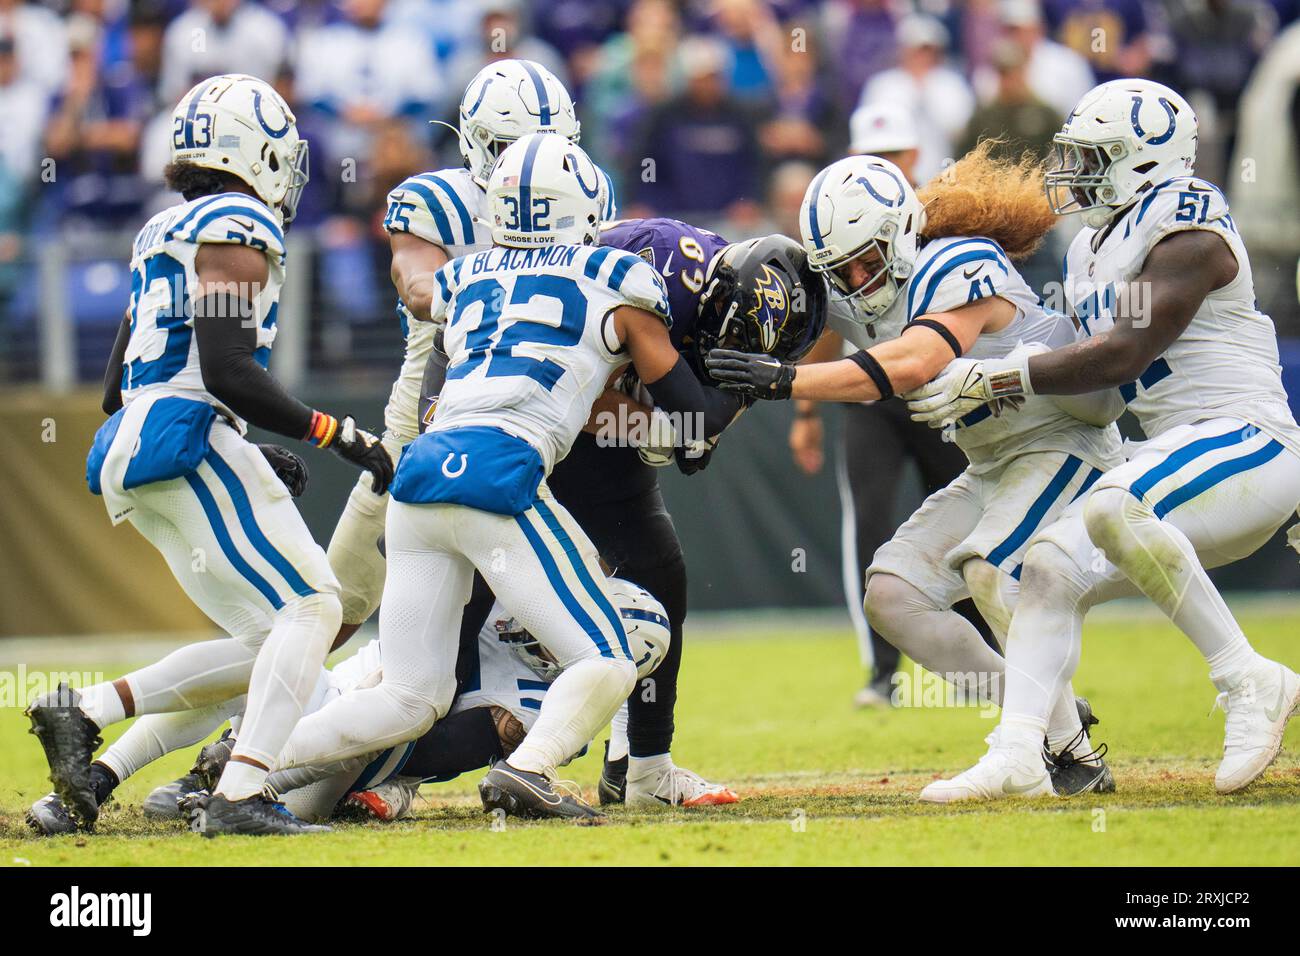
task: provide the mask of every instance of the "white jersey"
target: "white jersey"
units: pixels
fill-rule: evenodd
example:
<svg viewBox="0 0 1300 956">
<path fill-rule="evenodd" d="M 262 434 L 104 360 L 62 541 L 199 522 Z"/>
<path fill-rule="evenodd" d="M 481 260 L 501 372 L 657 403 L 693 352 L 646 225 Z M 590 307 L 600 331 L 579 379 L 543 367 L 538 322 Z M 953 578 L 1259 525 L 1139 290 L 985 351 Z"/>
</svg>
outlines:
<svg viewBox="0 0 1300 956">
<path fill-rule="evenodd" d="M 256 197 L 240 193 L 221 193 L 170 207 L 155 215 L 136 235 L 131 259 L 130 336 L 125 353 L 121 392 L 125 406 L 143 397 L 179 396 L 212 404 L 241 429 L 245 424 L 204 387 L 193 331 L 193 299 L 199 283 L 194 263 L 202 243 L 242 244 L 264 252 L 268 263 L 267 283 L 252 298 L 257 329 L 256 359 L 265 367 L 276 335 L 278 298 L 285 274 L 285 247 L 280 218 Z"/>
<path fill-rule="evenodd" d="M 450 259 L 491 247 L 491 235 L 488 221 L 486 192 L 473 179 L 466 168 L 449 168 L 408 177 L 387 195 L 388 208 L 383 227 L 390 233 L 407 233 L 444 249 Z M 427 330 L 411 316 L 405 305 L 399 302 L 398 309 L 405 335 Z M 612 184 L 605 174 L 609 200 L 603 217 L 607 222 L 614 219 L 616 208 L 613 198 Z"/>
<path fill-rule="evenodd" d="M 450 168 L 411 176 L 389 192 L 384 227 L 389 233 L 406 233 L 442 248 L 450 258 L 457 258 L 491 246 L 491 236 L 487 221 L 486 192 L 476 184 L 467 169 Z M 432 327 L 413 318 L 404 304 L 399 301 L 398 312 L 406 335 L 432 335 Z"/>
<path fill-rule="evenodd" d="M 1151 250 L 1163 238 L 1178 231 L 1201 230 L 1220 235 L 1237 260 L 1238 273 L 1230 283 L 1207 296 L 1182 334 L 1133 382 L 1120 389 L 1149 439 L 1177 426 L 1227 414 L 1251 422 L 1300 455 L 1300 430 L 1295 423 L 1282 382 L 1275 328 L 1270 318 L 1256 308 L 1251 265 L 1221 190 L 1195 177 L 1179 177 L 1158 185 L 1100 230 L 1085 227 L 1072 242 L 1064 262 L 1066 296 L 1087 335 L 1094 335 L 1112 327 L 1117 303 L 1128 299 L 1128 308 L 1141 310 L 1143 289 L 1129 283 L 1140 273 Z"/>
<path fill-rule="evenodd" d="M 1022 345 L 1041 344 L 1053 349 L 1074 342 L 1077 334 L 1070 318 L 1046 308 L 1020 275 L 996 241 L 980 237 L 949 237 L 931 240 L 921 247 L 910 278 L 885 314 L 867 330 L 877 334 L 877 341 L 866 340 L 867 346 L 899 335 L 913 322 L 929 314 L 951 311 L 992 296 L 1002 297 L 1016 308 L 1015 318 L 1001 331 L 982 333 L 965 355 L 974 359 L 1005 358 Z M 1120 438 L 1114 426 L 1099 428 L 1082 422 L 1066 413 L 1050 397 L 1030 397 L 1017 412 L 994 417 L 986 405 L 959 420 L 955 438 L 976 472 L 988 470 L 1016 456 L 1032 452 L 1053 451 L 1077 456 L 1097 468 L 1108 468 L 1119 460 Z M 863 344 L 861 334 L 854 341 Z"/>
<path fill-rule="evenodd" d="M 666 286 L 657 270 L 637 255 L 608 247 L 557 246 L 532 249 L 497 247 L 447 262 L 437 273 L 432 311 L 434 322 L 447 322 L 444 344 L 450 362 L 431 432 L 435 433 L 468 426 L 496 428 L 528 443 L 540 454 L 546 474 L 567 454 L 613 372 L 629 361 L 614 333 L 611 312 L 622 305 L 646 310 L 671 323 Z"/>
</svg>

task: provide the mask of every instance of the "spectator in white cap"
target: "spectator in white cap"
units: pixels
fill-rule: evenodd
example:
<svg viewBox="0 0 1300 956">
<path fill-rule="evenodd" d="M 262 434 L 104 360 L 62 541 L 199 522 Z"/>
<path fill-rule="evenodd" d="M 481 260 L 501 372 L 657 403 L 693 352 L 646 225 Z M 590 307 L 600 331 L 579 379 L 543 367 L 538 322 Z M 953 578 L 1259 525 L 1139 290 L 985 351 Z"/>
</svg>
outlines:
<svg viewBox="0 0 1300 956">
<path fill-rule="evenodd" d="M 903 17 L 896 28 L 900 62 L 897 67 L 877 74 L 864 85 L 859 101 L 860 106 L 883 102 L 895 103 L 916 118 L 919 152 L 915 173 L 921 182 L 941 170 L 945 160 L 952 157 L 953 142 L 964 130 L 975 107 L 974 94 L 964 77 L 945 63 L 949 39 L 948 31 L 936 18 L 918 14 Z"/>
<path fill-rule="evenodd" d="M 1081 54 L 1047 37 L 1043 17 L 1038 0 L 1000 0 L 998 11 L 1004 36 L 1021 48 L 1026 58 L 1026 77 L 1029 88 L 1037 98 L 1055 109 L 1061 121 L 1096 83 L 1091 66 Z M 992 63 L 976 71 L 972 80 L 981 102 L 989 103 L 997 96 L 999 83 L 997 71 Z"/>
<path fill-rule="evenodd" d="M 919 151 L 919 139 L 913 117 L 897 104 L 880 102 L 859 107 L 850 117 L 850 152 L 854 154 L 869 154 L 885 159 L 897 166 L 913 185 L 917 185 L 915 169 Z"/>
</svg>

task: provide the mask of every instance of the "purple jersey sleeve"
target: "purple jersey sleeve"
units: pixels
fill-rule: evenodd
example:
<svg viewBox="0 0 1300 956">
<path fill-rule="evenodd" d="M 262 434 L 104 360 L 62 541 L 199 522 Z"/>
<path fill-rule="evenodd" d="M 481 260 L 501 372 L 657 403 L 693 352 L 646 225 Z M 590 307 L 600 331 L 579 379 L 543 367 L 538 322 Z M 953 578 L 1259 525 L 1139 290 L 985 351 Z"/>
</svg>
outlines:
<svg viewBox="0 0 1300 956">
<path fill-rule="evenodd" d="M 662 276 L 668 290 L 672 324 L 669 335 L 679 350 L 693 333 L 698 315 L 699 298 L 704 289 L 704 279 L 709 262 L 727 245 L 727 241 L 717 234 L 674 219 L 654 218 L 624 221 L 602 232 L 601 244 L 634 253 L 649 262 Z"/>
</svg>

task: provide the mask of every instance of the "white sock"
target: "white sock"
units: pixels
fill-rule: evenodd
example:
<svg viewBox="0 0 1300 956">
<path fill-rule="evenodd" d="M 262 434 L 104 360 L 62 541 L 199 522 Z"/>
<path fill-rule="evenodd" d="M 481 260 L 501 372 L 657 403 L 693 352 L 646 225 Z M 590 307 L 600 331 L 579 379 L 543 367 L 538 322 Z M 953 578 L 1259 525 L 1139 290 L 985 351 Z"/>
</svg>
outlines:
<svg viewBox="0 0 1300 956">
<path fill-rule="evenodd" d="M 148 715 L 138 720 L 97 759 L 112 770 L 120 782 L 166 754 L 198 743 L 208 737 L 232 715 L 243 707 L 243 696 L 220 704 L 201 709 L 169 714 Z"/>
<path fill-rule="evenodd" d="M 1066 706 L 1073 707 L 1072 692 L 1068 701 L 1064 698 L 1081 653 L 1084 597 L 1090 587 L 1085 572 L 1077 568 L 1071 558 L 1052 542 L 1042 542 L 1030 548 L 1022 570 L 1020 597 L 1008 634 L 1003 723 L 1031 723 L 1039 728 L 1037 746 L 1041 746 L 1049 720 L 1059 702 L 1058 719 L 1062 725 L 1070 723 Z"/>
<path fill-rule="evenodd" d="M 1078 714 L 1078 710 L 1072 685 L 1067 682 L 1053 704 L 1046 727 L 1046 734 L 1049 750 L 1055 754 L 1070 743 L 1083 729 Z"/>
<path fill-rule="evenodd" d="M 628 660 L 597 657 L 577 661 L 566 668 L 547 690 L 536 722 L 509 760 L 510 765 L 520 770 L 549 774 L 584 747 L 612 717 L 630 693 L 636 681 L 636 667 Z"/>
<path fill-rule="evenodd" d="M 261 792 L 269 771 L 294 728 L 316 685 L 330 645 L 341 624 L 341 607 L 336 595 L 328 593 L 315 593 L 292 601 L 276 612 L 272 628 L 257 656 L 249 683 L 247 702 L 239 739 L 215 792 L 236 801 Z"/>
<path fill-rule="evenodd" d="M 611 720 L 611 731 L 607 759 L 612 762 L 628 757 L 630 748 L 627 732 L 628 716 L 628 707 L 626 701 L 622 705 Z"/>
<path fill-rule="evenodd" d="M 628 779 L 638 779 L 648 776 L 660 774 L 670 769 L 672 765 L 671 754 L 667 753 L 646 757 L 629 757 Z"/>
<path fill-rule="evenodd" d="M 999 744 L 1015 751 L 1020 758 L 1031 763 L 1036 762 L 1041 764 L 1042 745 L 1046 729 L 1045 722 L 1032 718 L 1009 715 L 1004 715 L 999 727 Z"/>
<path fill-rule="evenodd" d="M 79 690 L 82 712 L 101 729 L 123 720 L 127 717 L 125 706 L 114 682 L 106 681 Z"/>
<path fill-rule="evenodd" d="M 1229 641 L 1221 650 L 1206 659 L 1210 669 L 1210 678 L 1219 690 L 1224 691 L 1234 688 L 1247 676 L 1254 667 L 1264 660 L 1250 645 L 1243 634 Z"/>
</svg>

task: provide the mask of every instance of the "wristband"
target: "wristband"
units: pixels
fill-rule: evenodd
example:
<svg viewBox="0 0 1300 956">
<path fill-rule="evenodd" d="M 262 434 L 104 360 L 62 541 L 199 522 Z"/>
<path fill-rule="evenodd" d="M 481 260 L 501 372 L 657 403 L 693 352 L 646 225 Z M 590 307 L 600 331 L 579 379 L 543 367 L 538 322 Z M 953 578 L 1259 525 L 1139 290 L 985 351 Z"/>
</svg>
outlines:
<svg viewBox="0 0 1300 956">
<path fill-rule="evenodd" d="M 313 411 L 312 418 L 308 431 L 303 440 L 320 448 L 327 448 L 333 440 L 338 430 L 339 422 L 334 416 L 318 411 Z"/>
</svg>

